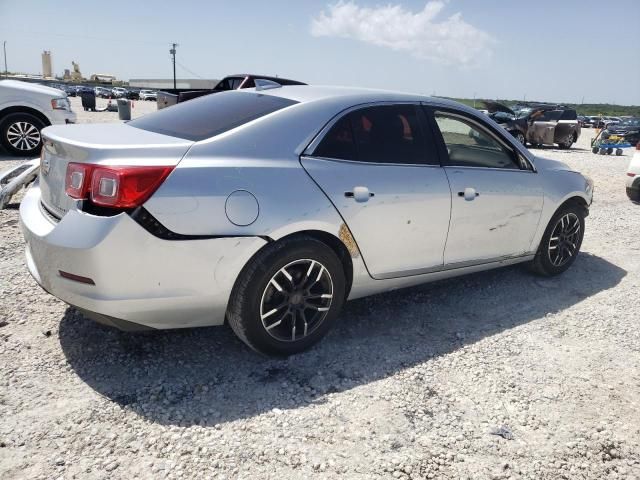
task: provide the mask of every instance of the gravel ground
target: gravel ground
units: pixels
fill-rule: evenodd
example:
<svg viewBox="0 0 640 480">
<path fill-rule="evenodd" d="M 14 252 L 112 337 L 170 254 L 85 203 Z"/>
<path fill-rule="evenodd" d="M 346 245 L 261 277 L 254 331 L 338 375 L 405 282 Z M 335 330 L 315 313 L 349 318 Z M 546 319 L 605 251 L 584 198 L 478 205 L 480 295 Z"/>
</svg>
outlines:
<svg viewBox="0 0 640 480">
<path fill-rule="evenodd" d="M 533 276 L 520 267 L 512 267 L 362 299 L 347 304 L 340 326 L 312 351 L 281 361 L 261 358 L 244 347 L 226 327 L 141 334 L 123 333 L 94 324 L 39 288 L 26 271 L 16 205 L 0 214 L 0 478 L 57 478 L 288 478 L 589 479 L 640 478 L 640 304 L 636 301 L 640 285 L 640 207 L 628 201 L 624 192 L 624 173 L 632 152 L 628 149 L 623 157 L 603 157 L 590 153 L 588 144 L 592 131 L 587 129 L 573 150 L 539 149 L 535 153 L 564 161 L 595 179 L 596 193 L 580 258 L 566 274 L 549 280 Z M 0 168 L 18 160 L 0 157 Z M 94 120 L 111 114 L 80 114 Z"/>
</svg>

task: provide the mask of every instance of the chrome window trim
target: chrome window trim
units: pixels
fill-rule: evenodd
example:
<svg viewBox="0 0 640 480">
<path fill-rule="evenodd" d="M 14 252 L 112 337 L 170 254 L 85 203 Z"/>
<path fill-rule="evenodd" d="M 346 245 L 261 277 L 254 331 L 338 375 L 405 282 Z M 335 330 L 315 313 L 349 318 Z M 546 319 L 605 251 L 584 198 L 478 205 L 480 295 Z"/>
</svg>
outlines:
<svg viewBox="0 0 640 480">
<path fill-rule="evenodd" d="M 351 164 L 371 166 L 388 167 L 402 166 L 407 167 L 421 167 L 438 168 L 442 168 L 442 165 L 425 164 L 403 163 L 388 163 L 374 162 L 354 160 L 342 159 L 318 156 L 307 155 L 303 153 L 301 156 L 301 159 L 309 159 L 326 161 L 331 162 L 347 163 Z"/>
<path fill-rule="evenodd" d="M 324 157 L 314 155 L 315 150 L 322 141 L 331 128 L 340 120 L 345 116 L 354 111 L 370 107 L 381 106 L 412 105 L 418 108 L 422 105 L 422 101 L 403 100 L 405 101 L 390 101 L 368 102 L 351 106 L 339 112 L 330 119 L 303 151 L 300 158 L 305 157 L 313 158 L 336 161 L 349 162 L 370 165 L 399 166 L 429 166 L 442 168 L 440 164 L 436 165 L 423 163 L 390 163 L 372 162 Z"/>
<path fill-rule="evenodd" d="M 530 174 L 536 174 L 537 171 L 521 169 L 507 168 L 490 167 L 472 166 L 464 166 L 448 165 L 444 165 L 444 168 L 466 169 L 481 170 L 499 171 L 508 172 L 516 172 Z"/>
<path fill-rule="evenodd" d="M 504 137 L 483 125 L 481 120 L 475 118 L 467 113 L 447 107 L 441 107 L 444 109 L 439 109 L 439 106 L 422 102 L 423 106 L 430 107 L 435 121 L 435 116 L 439 113 L 445 115 L 456 117 L 463 121 L 467 121 L 487 135 L 509 150 L 515 155 L 524 159 L 529 167 L 529 169 L 515 168 L 503 169 L 495 167 L 472 167 L 466 166 L 457 168 L 467 168 L 516 171 L 521 171 L 537 173 L 535 165 L 512 144 Z M 450 165 L 447 157 L 445 167 L 452 167 L 456 165 Z"/>
</svg>

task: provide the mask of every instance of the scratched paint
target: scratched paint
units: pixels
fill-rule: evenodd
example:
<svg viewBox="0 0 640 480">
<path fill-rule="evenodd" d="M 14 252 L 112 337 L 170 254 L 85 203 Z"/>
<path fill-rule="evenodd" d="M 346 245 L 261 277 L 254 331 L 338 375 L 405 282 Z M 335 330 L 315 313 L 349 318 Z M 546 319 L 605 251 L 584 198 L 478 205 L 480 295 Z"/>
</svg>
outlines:
<svg viewBox="0 0 640 480">
<path fill-rule="evenodd" d="M 339 237 L 346 247 L 350 254 L 352 258 L 358 258 L 360 254 L 359 250 L 355 241 L 350 231 L 344 222 L 340 227 L 339 232 Z"/>
</svg>

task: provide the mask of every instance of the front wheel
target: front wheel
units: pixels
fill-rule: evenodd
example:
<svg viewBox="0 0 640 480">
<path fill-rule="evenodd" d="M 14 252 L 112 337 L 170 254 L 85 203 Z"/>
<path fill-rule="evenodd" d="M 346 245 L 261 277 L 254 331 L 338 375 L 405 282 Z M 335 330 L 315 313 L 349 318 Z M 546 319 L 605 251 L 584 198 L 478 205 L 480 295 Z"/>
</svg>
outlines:
<svg viewBox="0 0 640 480">
<path fill-rule="evenodd" d="M 39 154 L 41 145 L 41 130 L 46 126 L 40 119 L 33 115 L 26 113 L 13 113 L 6 116 L 0 123 L 0 140 L 7 151 L 11 154 L 21 156 L 34 156 Z"/>
<path fill-rule="evenodd" d="M 267 355 L 286 356 L 306 350 L 321 339 L 335 323 L 344 302 L 345 292 L 345 275 L 341 261 L 331 248 L 314 238 L 303 236 L 283 240 L 269 245 L 257 254 L 242 271 L 231 294 L 227 317 L 230 325 L 238 337 L 254 350 Z"/>
<path fill-rule="evenodd" d="M 513 134 L 520 144 L 527 146 L 526 145 L 526 139 L 523 133 L 518 131 L 519 132 L 514 132 Z"/>
<path fill-rule="evenodd" d="M 584 224 L 585 213 L 582 207 L 571 202 L 559 209 L 553 216 L 546 229 L 535 257 L 531 264 L 532 270 L 541 275 L 548 276 L 558 275 L 568 269 L 576 259 L 580 250 L 584 234 Z"/>
</svg>

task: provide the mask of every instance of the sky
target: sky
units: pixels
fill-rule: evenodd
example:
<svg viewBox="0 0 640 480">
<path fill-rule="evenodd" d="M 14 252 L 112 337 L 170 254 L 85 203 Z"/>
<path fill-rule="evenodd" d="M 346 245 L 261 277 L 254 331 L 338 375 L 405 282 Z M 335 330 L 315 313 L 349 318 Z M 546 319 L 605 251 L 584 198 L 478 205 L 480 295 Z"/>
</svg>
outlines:
<svg viewBox="0 0 640 480">
<path fill-rule="evenodd" d="M 54 73 L 60 74 L 77 61 L 85 78 L 94 73 L 109 73 L 127 81 L 131 78 L 172 78 L 170 44 L 177 42 L 177 78 L 220 78 L 231 73 L 256 73 L 286 77 L 315 84 L 360 86 L 451 97 L 521 99 L 556 102 L 640 104 L 640 0 L 616 0 L 614 8 L 600 0 L 468 0 L 302 1 L 288 0 L 250 1 L 182 0 L 178 2 L 95 1 L 91 0 L 0 0 L 0 41 L 6 41 L 8 71 L 41 73 L 41 51 L 51 50 Z"/>
</svg>

